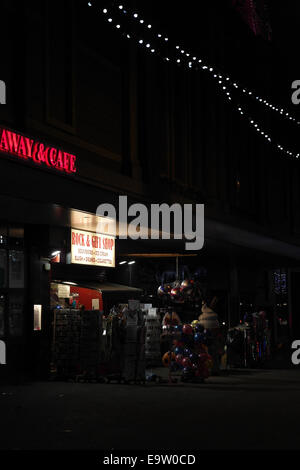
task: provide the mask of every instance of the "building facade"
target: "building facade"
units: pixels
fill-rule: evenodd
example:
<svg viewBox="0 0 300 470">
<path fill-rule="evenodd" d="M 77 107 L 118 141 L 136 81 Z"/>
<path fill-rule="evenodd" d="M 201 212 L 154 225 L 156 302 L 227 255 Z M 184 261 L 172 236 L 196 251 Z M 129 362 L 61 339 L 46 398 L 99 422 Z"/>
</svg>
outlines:
<svg viewBox="0 0 300 470">
<path fill-rule="evenodd" d="M 162 60 L 121 35 L 102 17 L 100 1 L 95 11 L 87 2 L 55 1 L 16 3 L 6 0 L 1 3 L 1 59 L 0 78 L 6 85 L 6 104 L 0 106 L 0 129 L 6 131 L 76 157 L 76 172 L 57 170 L 45 161 L 41 164 L 3 148 L 0 154 L 0 253 L 1 259 L 0 316 L 0 338 L 6 340 L 14 367 L 35 364 L 37 370 L 44 370 L 51 332 L 51 319 L 45 315 L 41 332 L 34 331 L 34 305 L 42 305 L 45 312 L 50 304 L 50 283 L 54 268 L 48 269 L 49 256 L 56 250 L 68 254 L 69 232 L 72 227 L 93 229 L 88 218 L 103 201 L 116 204 L 119 195 L 127 195 L 131 202 L 205 203 L 205 246 L 190 266 L 191 270 L 207 272 L 206 282 L 226 300 L 225 319 L 232 326 L 241 319 L 244 306 L 281 308 L 296 333 L 299 327 L 292 292 L 283 287 L 287 282 L 297 290 L 297 268 L 300 258 L 299 163 L 283 158 L 248 126 L 224 99 L 214 81 L 200 71 L 186 70 Z M 187 47 L 193 47 L 213 64 L 262 93 L 272 93 L 269 77 L 272 66 L 272 46 L 262 38 L 255 38 L 229 5 L 203 5 L 203 22 L 200 29 L 195 18 L 189 29 L 186 16 L 174 11 L 171 24 L 169 1 L 159 12 L 154 2 L 148 2 L 144 12 L 175 40 L 182 34 Z M 117 264 L 121 254 L 173 250 L 173 245 L 154 246 L 136 242 L 129 245 L 120 242 L 117 247 Z M 80 275 L 88 280 L 125 280 L 121 268 L 82 270 Z M 169 269 L 163 264 L 147 265 L 138 260 L 145 277 L 143 287 L 153 293 L 158 281 L 157 270 Z M 279 123 L 261 110 L 263 122 L 277 132 Z M 130 281 L 139 288 L 139 277 L 136 271 Z M 74 221 L 78 212 L 83 214 L 81 220 Z M 75 168 L 68 156 L 68 169 Z"/>
</svg>

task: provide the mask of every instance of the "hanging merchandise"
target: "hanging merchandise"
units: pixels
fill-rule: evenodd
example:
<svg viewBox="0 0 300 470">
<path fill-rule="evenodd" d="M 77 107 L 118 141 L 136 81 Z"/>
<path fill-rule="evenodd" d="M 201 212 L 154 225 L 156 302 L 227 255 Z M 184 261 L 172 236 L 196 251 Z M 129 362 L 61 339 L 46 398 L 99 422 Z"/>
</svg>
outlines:
<svg viewBox="0 0 300 470">
<path fill-rule="evenodd" d="M 235 327 L 228 330 L 226 341 L 227 347 L 227 361 L 229 366 L 236 367 L 255 367 L 262 366 L 271 356 L 270 340 L 271 334 L 265 312 L 261 311 L 249 314 L 245 314 L 243 323 L 240 324 Z"/>
<path fill-rule="evenodd" d="M 98 371 L 100 360 L 102 333 L 102 314 L 98 311 L 95 310 L 91 311 L 83 311 L 81 315 L 80 342 L 79 346 L 80 358 L 80 370 L 81 378 L 83 378 L 96 381 L 98 377 Z"/>
<path fill-rule="evenodd" d="M 52 351 L 52 364 L 51 369 L 54 377 L 61 379 L 75 378 L 80 373 L 80 356 L 79 352 L 80 344 L 80 335 L 81 319 L 79 310 L 67 309 L 60 309 L 58 308 L 54 310 L 53 336 Z"/>
<path fill-rule="evenodd" d="M 201 325 L 199 325 L 198 320 L 194 320 L 191 324 L 168 325 L 169 345 L 169 350 L 164 353 L 162 357 L 162 364 L 169 369 L 169 378 L 172 382 L 172 375 L 180 375 L 182 381 L 187 382 L 203 382 L 210 374 L 213 367 L 213 362 L 212 358 L 208 352 L 207 345 L 209 339 L 209 335 L 207 331 L 202 329 Z M 202 332 L 200 337 L 200 331 Z"/>
<path fill-rule="evenodd" d="M 54 311 L 53 334 L 52 353 L 52 367 L 53 377 L 61 379 L 66 379 L 96 381 L 98 376 L 98 370 L 100 359 L 102 328 L 102 314 L 98 311 L 87 311 L 75 309 L 62 309 L 56 308 Z"/>
<path fill-rule="evenodd" d="M 124 315 L 126 319 L 124 352 L 124 360 L 122 372 L 122 376 L 125 382 L 145 383 L 145 335 L 146 337 L 145 321 L 143 312 L 140 308 L 139 302 L 135 302 L 133 303 L 129 302 L 128 307 L 124 311 Z"/>
<path fill-rule="evenodd" d="M 180 304 L 187 303 L 199 302 L 202 298 L 202 294 L 199 282 L 192 280 L 186 280 L 182 281 L 176 280 L 172 283 L 167 283 L 158 287 L 157 293 L 158 297 L 162 299 L 162 301 L 176 303 Z"/>
<path fill-rule="evenodd" d="M 122 373 L 123 362 L 123 347 L 125 339 L 125 329 L 126 321 L 122 311 L 122 307 L 113 307 L 107 317 L 103 319 L 102 350 L 100 368 L 101 375 L 105 377 L 110 374 L 120 377 Z"/>
<path fill-rule="evenodd" d="M 146 362 L 147 366 L 152 367 L 160 365 L 161 355 L 160 347 L 161 329 L 161 323 L 160 316 L 156 313 L 156 309 L 150 309 L 147 314 L 145 318 L 146 337 L 145 352 L 146 358 Z M 155 315 L 152 314 L 152 311 L 155 311 Z"/>
</svg>

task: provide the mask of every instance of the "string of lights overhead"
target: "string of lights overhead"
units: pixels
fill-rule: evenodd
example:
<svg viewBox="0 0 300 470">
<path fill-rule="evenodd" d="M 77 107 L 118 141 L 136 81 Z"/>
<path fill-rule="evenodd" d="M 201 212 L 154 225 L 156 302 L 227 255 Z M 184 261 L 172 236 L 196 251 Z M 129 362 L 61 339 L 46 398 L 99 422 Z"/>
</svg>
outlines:
<svg viewBox="0 0 300 470">
<path fill-rule="evenodd" d="M 245 106 L 235 101 L 242 99 L 249 98 L 264 106 L 284 119 L 300 125 L 300 122 L 287 111 L 275 105 L 268 100 L 263 98 L 248 88 L 231 79 L 231 77 L 222 73 L 214 66 L 209 65 L 204 59 L 177 44 L 170 40 L 168 36 L 154 30 L 152 24 L 143 19 L 137 11 L 127 9 L 123 4 L 114 2 L 106 7 L 97 7 L 97 1 L 89 1 L 87 6 L 96 8 L 103 16 L 105 20 L 118 30 L 119 30 L 123 37 L 136 42 L 138 46 L 151 54 L 156 55 L 166 62 L 175 64 L 181 67 L 196 71 L 201 70 L 206 72 L 210 77 L 214 79 L 227 100 L 232 103 L 234 110 L 244 117 L 248 124 L 269 143 L 275 146 L 276 149 L 286 156 L 298 159 L 300 154 L 289 150 L 271 138 L 270 133 L 263 129 L 261 125 L 252 118 L 246 110 Z"/>
</svg>

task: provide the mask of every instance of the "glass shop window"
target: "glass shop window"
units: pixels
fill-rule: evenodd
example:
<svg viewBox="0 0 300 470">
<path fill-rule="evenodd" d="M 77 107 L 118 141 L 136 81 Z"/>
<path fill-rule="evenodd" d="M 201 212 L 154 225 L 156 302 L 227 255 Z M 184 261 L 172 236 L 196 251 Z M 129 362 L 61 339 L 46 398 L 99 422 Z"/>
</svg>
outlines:
<svg viewBox="0 0 300 470">
<path fill-rule="evenodd" d="M 23 332 L 23 295 L 19 294 L 11 294 L 9 301 L 9 314 L 8 318 L 9 330 L 9 334 L 12 336 L 21 336 Z"/>
<path fill-rule="evenodd" d="M 8 235 L 9 237 L 9 247 L 12 249 L 22 249 L 24 245 L 24 227 L 14 226 L 13 225 L 9 227 Z"/>
<path fill-rule="evenodd" d="M 24 254 L 22 251 L 10 250 L 9 253 L 9 287 L 12 288 L 24 288 Z"/>
<path fill-rule="evenodd" d="M 0 289 L 2 288 L 6 288 L 7 286 L 7 251 L 3 249 L 0 249 Z"/>
<path fill-rule="evenodd" d="M 5 335 L 5 297 L 4 295 L 0 295 L 0 337 L 4 337 Z"/>
<path fill-rule="evenodd" d="M 8 234 L 7 227 L 3 225 L 0 224 L 0 248 L 5 248 L 7 246 L 8 238 Z"/>
</svg>

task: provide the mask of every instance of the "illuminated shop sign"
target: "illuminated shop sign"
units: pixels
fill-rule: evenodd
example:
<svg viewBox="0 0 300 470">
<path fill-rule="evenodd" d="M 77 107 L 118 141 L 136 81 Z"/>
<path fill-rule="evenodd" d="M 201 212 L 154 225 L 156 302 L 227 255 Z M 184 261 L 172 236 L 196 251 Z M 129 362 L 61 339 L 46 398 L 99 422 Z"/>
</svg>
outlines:
<svg viewBox="0 0 300 470">
<path fill-rule="evenodd" d="M 71 232 L 71 262 L 75 264 L 80 264 L 98 266 L 115 267 L 115 238 L 107 235 L 72 229 Z"/>
<path fill-rule="evenodd" d="M 53 147 L 48 146 L 40 142 L 0 127 L 0 152 L 15 156 L 21 159 L 34 162 L 35 164 L 58 170 L 69 174 L 76 173 L 76 156 Z"/>
</svg>

